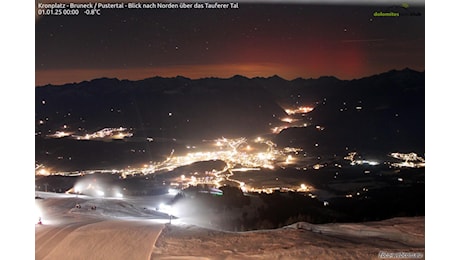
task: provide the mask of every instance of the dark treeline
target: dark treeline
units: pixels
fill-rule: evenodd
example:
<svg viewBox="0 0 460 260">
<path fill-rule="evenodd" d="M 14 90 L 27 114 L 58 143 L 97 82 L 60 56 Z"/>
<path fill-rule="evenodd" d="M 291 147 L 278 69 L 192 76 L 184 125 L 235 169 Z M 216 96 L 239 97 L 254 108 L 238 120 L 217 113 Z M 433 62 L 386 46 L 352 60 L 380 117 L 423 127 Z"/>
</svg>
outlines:
<svg viewBox="0 0 460 260">
<path fill-rule="evenodd" d="M 365 198 L 338 198 L 329 200 L 329 204 L 325 206 L 323 202 L 300 193 L 290 192 L 275 192 L 271 194 L 251 194 L 245 195 L 236 187 L 225 186 L 220 189 L 224 192 L 222 196 L 199 192 L 204 187 L 192 187 L 186 190 L 175 199 L 175 203 L 183 202 L 187 206 L 195 208 L 196 218 L 209 219 L 208 224 L 212 227 L 232 231 L 241 231 L 278 228 L 301 221 L 316 224 L 344 222 L 352 222 L 375 221 L 396 217 L 424 216 L 425 212 L 424 199 L 425 195 L 424 184 L 419 184 L 404 188 L 399 187 L 379 189 L 369 193 Z"/>
</svg>

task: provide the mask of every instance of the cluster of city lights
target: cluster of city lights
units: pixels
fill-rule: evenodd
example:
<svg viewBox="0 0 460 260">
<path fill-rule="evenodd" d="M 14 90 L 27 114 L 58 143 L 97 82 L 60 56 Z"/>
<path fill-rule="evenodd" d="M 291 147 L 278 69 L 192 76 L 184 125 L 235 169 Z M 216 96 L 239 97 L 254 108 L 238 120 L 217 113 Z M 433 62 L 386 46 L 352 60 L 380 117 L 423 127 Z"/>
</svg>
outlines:
<svg viewBox="0 0 460 260">
<path fill-rule="evenodd" d="M 285 129 L 287 129 L 293 127 L 306 127 L 310 124 L 304 123 L 300 123 L 302 124 L 294 124 L 279 126 L 271 128 L 271 132 L 274 134 L 278 134 Z M 297 121 L 299 120 L 295 120 L 293 118 L 291 122 Z M 284 119 L 281 120 L 289 120 L 286 118 Z M 324 127 L 323 129 L 320 130 L 324 130 Z"/>
<path fill-rule="evenodd" d="M 281 118 L 281 121 L 288 123 L 292 123 L 293 122 L 298 121 L 298 119 L 294 119 L 289 117 L 284 117 L 286 118 Z"/>
<path fill-rule="evenodd" d="M 225 176 L 221 175 L 223 173 L 214 170 L 210 172 L 208 171 L 204 173 L 204 175 L 197 172 L 191 173 L 187 175 L 181 175 L 181 176 L 171 180 L 170 186 L 177 190 L 185 189 L 186 188 L 192 186 L 202 185 L 206 185 L 210 187 L 218 187 L 222 186 L 222 182 L 225 180 Z"/>
<path fill-rule="evenodd" d="M 35 167 L 35 175 L 47 176 L 52 174 L 50 172 L 43 164 L 37 164 Z"/>
<path fill-rule="evenodd" d="M 280 126 L 272 128 L 271 127 L 271 132 L 275 134 L 278 134 L 285 129 L 289 128 L 289 126 Z"/>
<path fill-rule="evenodd" d="M 129 132 L 127 128 L 120 127 L 118 128 L 105 128 L 90 134 L 80 135 L 75 135 L 73 132 L 57 131 L 53 134 L 47 135 L 48 137 L 55 138 L 61 138 L 65 137 L 70 136 L 74 139 L 79 140 L 86 140 L 109 139 L 123 139 L 127 137 L 131 137 L 134 135 L 130 132 Z"/>
<path fill-rule="evenodd" d="M 415 153 L 402 153 L 394 152 L 396 153 L 391 153 L 390 156 L 396 159 L 403 160 L 403 162 L 395 163 L 390 164 L 393 165 L 391 166 L 402 168 L 402 167 L 415 168 L 420 168 L 425 167 L 425 160 L 424 158 L 419 156 Z"/>
<path fill-rule="evenodd" d="M 298 121 L 302 121 L 297 118 L 289 117 L 283 117 L 285 118 L 280 118 L 280 121 L 289 124 L 287 125 L 278 126 L 271 128 L 271 132 L 275 134 L 279 133 L 285 129 L 292 127 L 306 127 L 309 125 L 306 123 L 299 123 Z M 311 107 L 304 106 L 294 109 L 284 109 L 287 115 L 297 115 L 299 114 L 303 116 L 307 113 L 312 111 L 315 108 Z M 292 124 L 296 122 L 298 122 L 297 124 Z"/>
<path fill-rule="evenodd" d="M 118 170 L 91 170 L 65 173 L 61 172 L 54 173 L 43 165 L 36 165 L 35 175 L 60 175 L 71 176 L 98 173 L 106 173 L 119 174 L 124 178 L 136 175 L 145 175 L 147 179 L 149 174 L 162 174 L 180 167 L 203 161 L 221 161 L 225 163 L 222 168 L 204 172 L 190 172 L 170 180 L 170 186 L 176 189 L 181 189 L 202 184 L 217 188 L 229 182 L 235 182 L 243 192 L 271 193 L 275 191 L 312 192 L 314 188 L 304 184 L 287 186 L 283 183 L 283 187 L 275 185 L 271 187 L 265 186 L 253 187 L 233 177 L 235 172 L 259 171 L 263 169 L 274 169 L 278 167 L 284 168 L 288 164 L 299 164 L 297 156 L 304 149 L 292 147 L 278 148 L 276 144 L 266 138 L 258 137 L 252 140 L 245 138 L 227 138 L 223 137 L 212 141 L 204 141 L 200 151 L 177 155 L 172 151 L 164 161 L 147 164 L 140 167 L 129 167 Z M 391 157 L 404 161 L 390 164 L 396 167 L 424 167 L 426 160 L 414 153 L 391 153 Z M 344 159 L 350 161 L 350 165 L 378 165 L 380 162 L 360 159 L 356 159 L 358 152 L 350 152 Z M 75 187 L 69 192 L 79 194 L 83 189 L 86 193 L 93 192 L 98 196 L 105 196 L 96 192 L 100 189 L 93 185 L 87 184 L 83 186 Z M 315 170 L 319 170 L 327 164 L 316 163 L 311 167 Z M 118 128 L 119 131 L 125 131 L 125 128 Z M 102 131 L 107 134 L 112 131 Z M 341 168 L 339 164 L 334 165 Z M 367 170 L 365 174 L 371 172 Z"/>
<path fill-rule="evenodd" d="M 259 193 L 263 193 L 270 194 L 276 191 L 287 192 L 296 192 L 309 193 L 308 195 L 313 198 L 317 197 L 311 193 L 314 189 L 312 186 L 308 186 L 304 184 L 300 184 L 299 186 L 285 187 L 268 187 L 260 188 L 250 187 L 246 185 L 242 186 L 240 186 L 240 189 L 244 192 Z"/>
<path fill-rule="evenodd" d="M 375 161 L 365 160 L 356 160 L 355 157 L 357 154 L 357 152 L 351 152 L 346 156 L 344 158 L 345 160 L 349 160 L 350 161 L 350 165 L 363 165 L 365 164 L 373 166 L 378 165 L 379 165 L 379 162 Z"/>
<path fill-rule="evenodd" d="M 69 136 L 73 134 L 73 132 L 72 132 L 57 131 L 53 134 L 47 135 L 48 137 L 55 138 L 61 138 Z"/>
<path fill-rule="evenodd" d="M 299 114 L 303 114 L 308 113 L 314 110 L 314 107 L 311 107 L 304 106 L 294 109 L 285 109 L 285 112 L 289 115 Z"/>
<path fill-rule="evenodd" d="M 153 173 L 164 170 L 172 170 L 178 167 L 191 164 L 196 162 L 203 161 L 220 160 L 226 163 L 225 171 L 229 169 L 241 168 L 255 170 L 262 168 L 273 169 L 278 162 L 288 162 L 292 163 L 294 159 L 291 155 L 287 155 L 282 151 L 277 149 L 275 144 L 271 141 L 259 137 L 251 141 L 245 138 L 237 138 L 231 139 L 222 137 L 214 141 L 208 151 L 188 153 L 182 156 L 174 156 L 174 152 L 163 162 L 147 165 L 142 169 L 142 173 L 147 174 Z"/>
<path fill-rule="evenodd" d="M 87 134 L 83 136 L 79 136 L 75 135 L 71 136 L 78 140 L 82 140 L 101 139 L 122 139 L 126 137 L 130 137 L 134 135 L 125 129 L 127 128 L 120 127 L 118 128 L 105 128 L 96 132 L 91 134 Z"/>
<path fill-rule="evenodd" d="M 114 174 L 119 174 L 124 178 L 138 174 L 146 175 L 155 174 L 171 171 L 179 167 L 202 161 L 213 161 L 220 160 L 226 163 L 222 169 L 209 171 L 202 173 L 194 172 L 171 180 L 171 186 L 181 189 L 191 186 L 195 186 L 201 184 L 206 184 L 216 187 L 222 186 L 224 181 L 228 181 L 237 183 L 243 191 L 266 192 L 271 193 L 276 188 L 258 189 L 249 187 L 242 182 L 231 178 L 233 171 L 237 172 L 256 171 L 263 169 L 273 169 L 277 166 L 284 166 L 287 164 L 294 164 L 296 160 L 294 155 L 303 149 L 290 147 L 283 149 L 278 149 L 276 144 L 267 139 L 260 137 L 250 140 L 246 138 L 227 138 L 223 137 L 213 141 L 202 151 L 190 153 L 183 155 L 175 155 L 173 150 L 169 156 L 163 161 L 144 165 L 138 168 L 134 167 L 130 167 L 120 170 L 92 170 L 76 172 L 54 173 L 52 175 L 64 175 L 69 176 L 108 172 Z M 41 168 L 36 170 L 36 174 L 50 174 L 43 165 Z M 306 189 L 305 188 L 292 188 L 293 191 Z"/>
</svg>

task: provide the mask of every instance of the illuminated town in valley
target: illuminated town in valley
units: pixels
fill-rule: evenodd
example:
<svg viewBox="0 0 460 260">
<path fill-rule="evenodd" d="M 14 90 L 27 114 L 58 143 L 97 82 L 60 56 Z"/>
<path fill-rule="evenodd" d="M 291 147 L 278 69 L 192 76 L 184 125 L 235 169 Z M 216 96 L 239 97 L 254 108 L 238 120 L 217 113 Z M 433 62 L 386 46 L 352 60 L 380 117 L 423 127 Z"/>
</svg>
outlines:
<svg viewBox="0 0 460 260">
<path fill-rule="evenodd" d="M 204 150 L 191 152 L 181 155 L 175 154 L 174 149 L 164 161 L 145 164 L 139 167 L 131 167 L 123 169 L 90 169 L 71 172 L 52 172 L 43 165 L 37 165 L 35 174 L 45 176 L 53 175 L 70 176 L 83 176 L 88 174 L 103 173 L 118 174 L 123 178 L 138 175 L 147 176 L 161 174 L 166 174 L 180 167 L 199 162 L 214 161 L 222 161 L 226 166 L 218 170 L 214 169 L 203 173 L 194 172 L 175 178 L 170 179 L 169 187 L 180 190 L 193 186 L 206 184 L 216 188 L 223 187 L 225 182 L 232 182 L 244 192 L 271 193 L 275 190 L 281 191 L 306 192 L 315 197 L 314 193 L 315 187 L 302 183 L 267 187 L 255 184 L 251 186 L 245 184 L 244 179 L 250 177 L 251 173 L 263 169 L 273 170 L 289 166 L 304 171 L 318 170 L 328 165 L 318 163 L 309 165 L 310 160 L 306 158 L 302 148 L 285 147 L 281 149 L 272 141 L 258 136 L 253 141 L 242 137 L 233 139 L 224 137 L 211 141 L 204 141 L 200 146 Z M 424 167 L 424 159 L 413 152 L 408 154 L 393 152 L 388 156 L 404 162 L 379 162 L 371 160 L 355 159 L 357 152 L 350 152 L 344 158 L 352 166 L 366 165 L 375 166 L 384 163 L 399 168 L 417 168 Z M 244 172 L 247 176 L 241 180 L 236 179 L 233 172 Z M 74 193 L 81 193 L 84 189 L 75 187 L 67 192 Z M 108 128 L 97 133 L 111 133 Z M 343 165 L 335 163 L 333 167 L 340 169 Z M 109 134 L 104 135 L 98 134 L 99 138 L 113 135 Z M 119 132 L 126 129 L 120 128 L 115 130 Z M 353 196 L 347 193 L 347 199 Z"/>
<path fill-rule="evenodd" d="M 414 131 L 406 131 L 405 121 L 399 121 L 405 112 L 393 112 L 389 119 L 385 113 L 381 120 L 394 122 L 395 129 L 374 126 L 373 106 L 361 96 L 361 90 L 353 92 L 360 97 L 348 102 L 346 96 L 337 99 L 320 96 L 306 100 L 307 94 L 287 94 L 282 102 L 271 100 L 270 95 L 259 100 L 250 95 L 238 97 L 240 104 L 234 104 L 231 89 L 215 88 L 214 84 L 221 84 L 220 80 L 209 78 L 206 87 L 197 86 L 197 95 L 222 91 L 227 94 L 217 94 L 218 98 L 233 109 L 227 110 L 213 110 L 217 103 L 201 100 L 204 110 L 193 101 L 183 100 L 184 105 L 172 106 L 165 103 L 153 110 L 137 110 L 143 103 L 110 104 L 91 116 L 70 107 L 53 113 L 61 116 L 60 120 L 53 118 L 49 112 L 57 108 L 50 97 L 38 97 L 38 107 L 47 111 L 39 115 L 36 125 L 36 135 L 38 147 L 35 175 L 38 181 L 35 189 L 108 197 L 118 197 L 146 192 L 162 188 L 179 193 L 198 186 L 203 192 L 224 194 L 225 187 L 235 187 L 246 195 L 255 194 L 296 193 L 321 202 L 323 206 L 336 207 L 340 205 L 340 199 L 355 200 L 372 200 L 376 193 L 392 185 L 396 188 L 414 185 L 422 185 L 425 162 L 420 145 L 412 140 L 418 141 Z M 118 178 L 121 183 L 110 188 L 101 184 L 76 181 L 73 186 L 55 187 L 46 182 L 46 178 L 54 176 L 84 178 L 108 174 Z M 194 80 L 179 78 L 153 78 L 152 82 L 170 81 L 171 90 L 158 92 L 152 87 L 151 99 L 153 94 L 168 98 L 182 92 L 174 88 L 184 80 L 190 84 L 195 84 Z M 138 191 L 128 184 L 136 180 L 151 183 Z M 245 79 L 247 84 L 257 90 L 260 86 L 252 86 L 257 79 Z M 239 107 L 255 105 L 256 110 L 243 110 Z M 231 84 L 241 78 L 226 79 Z M 411 71 L 393 72 L 404 73 L 419 75 Z M 399 136 L 405 130 L 409 135 Z M 125 81 L 123 84 L 137 84 Z M 283 84 L 293 84 L 290 80 Z M 249 89 L 243 85 L 241 90 Z"/>
<path fill-rule="evenodd" d="M 65 137 L 70 136 L 74 139 L 79 140 L 90 140 L 117 139 L 130 138 L 133 134 L 129 132 L 126 128 L 120 127 L 118 128 L 105 128 L 93 133 L 89 134 L 81 135 L 77 135 L 72 132 L 58 131 L 55 132 L 55 134 L 47 135 L 48 137 L 55 138 L 61 138 Z M 64 125 L 63 129 L 68 128 L 66 127 L 68 126 Z"/>
<path fill-rule="evenodd" d="M 89 169 L 70 172 L 50 171 L 43 165 L 36 165 L 36 175 L 82 176 L 87 174 L 102 173 L 120 174 L 124 178 L 140 174 L 146 176 L 160 174 L 165 174 L 177 168 L 199 162 L 208 161 L 222 161 L 226 164 L 223 169 L 206 172 L 198 177 L 196 173 L 171 179 L 169 184 L 171 188 L 182 189 L 202 184 L 211 185 L 217 189 L 229 181 L 235 183 L 244 192 L 258 192 L 271 193 L 275 190 L 301 192 L 311 192 L 314 187 L 301 183 L 294 185 L 284 185 L 268 187 L 256 185 L 250 186 L 234 177 L 234 172 L 247 172 L 248 176 L 253 171 L 259 171 L 263 169 L 273 170 L 277 168 L 284 168 L 288 166 L 301 165 L 302 157 L 306 156 L 302 148 L 287 147 L 279 148 L 273 141 L 259 136 L 251 140 L 243 137 L 237 138 L 227 138 L 223 137 L 209 141 L 204 140 L 202 143 L 186 147 L 194 151 L 183 154 L 175 154 L 174 148 L 164 161 L 145 164 L 139 167 L 131 167 L 123 169 Z M 78 135 L 70 131 L 68 125 L 63 125 L 62 130 L 46 137 L 53 138 L 62 138 L 67 137 L 72 139 L 85 141 L 92 140 L 99 140 L 122 139 L 134 136 L 128 129 L 123 127 L 115 128 L 105 128 L 90 134 Z M 279 119 L 289 125 L 276 127 L 271 131 L 279 133 L 283 129 L 291 127 L 306 127 L 308 123 L 292 124 L 302 119 L 286 118 Z M 304 106 L 293 109 L 284 109 L 288 115 L 297 115 L 303 117 L 314 109 L 310 107 Z M 310 168 L 316 170 L 324 166 L 320 164 L 315 164 Z M 80 192 L 84 189 L 74 187 L 69 192 Z M 155 138 L 148 137 L 147 142 L 155 142 Z M 198 146 L 202 150 L 196 151 Z M 303 169 L 307 169 L 304 164 Z"/>
</svg>

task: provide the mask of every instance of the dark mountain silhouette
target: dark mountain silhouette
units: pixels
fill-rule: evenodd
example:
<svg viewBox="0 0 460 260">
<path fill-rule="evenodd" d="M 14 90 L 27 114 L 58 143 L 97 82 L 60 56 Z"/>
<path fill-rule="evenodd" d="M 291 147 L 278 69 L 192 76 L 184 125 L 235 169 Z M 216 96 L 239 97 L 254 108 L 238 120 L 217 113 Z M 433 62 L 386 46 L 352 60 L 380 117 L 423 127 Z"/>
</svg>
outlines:
<svg viewBox="0 0 460 260">
<path fill-rule="evenodd" d="M 281 144 L 305 142 L 306 147 L 318 150 L 325 149 L 336 152 L 343 151 L 347 147 L 352 150 L 378 151 L 387 150 L 407 152 L 414 151 L 424 154 L 425 138 L 425 109 L 424 74 L 408 69 L 400 71 L 393 71 L 357 80 L 347 81 L 328 96 L 319 102 L 312 112 L 308 114 L 313 120 L 313 125 L 306 128 L 293 128 L 285 130 L 275 139 Z M 324 127 L 324 131 L 317 131 L 316 125 Z M 318 148 L 314 145 L 318 143 Z"/>
<path fill-rule="evenodd" d="M 174 138 L 215 138 L 223 135 L 234 136 L 256 134 L 263 129 L 267 130 L 270 123 L 274 123 L 278 120 L 272 116 L 280 117 L 284 115 L 283 109 L 278 105 L 269 92 L 258 86 L 256 82 L 243 77 L 235 77 L 228 79 L 209 79 L 191 80 L 183 77 L 169 78 L 161 78 L 157 77 L 138 81 L 122 81 L 114 79 L 98 79 L 87 82 L 57 86 L 44 86 L 36 89 L 36 109 L 37 121 L 41 118 L 48 118 L 47 124 L 38 127 L 43 134 L 52 129 L 56 129 L 65 124 L 72 129 L 84 129 L 88 131 L 93 131 L 106 127 L 117 127 L 122 126 L 134 128 L 137 136 L 158 136 Z M 46 100 L 46 105 L 42 104 L 41 100 Z"/>
</svg>

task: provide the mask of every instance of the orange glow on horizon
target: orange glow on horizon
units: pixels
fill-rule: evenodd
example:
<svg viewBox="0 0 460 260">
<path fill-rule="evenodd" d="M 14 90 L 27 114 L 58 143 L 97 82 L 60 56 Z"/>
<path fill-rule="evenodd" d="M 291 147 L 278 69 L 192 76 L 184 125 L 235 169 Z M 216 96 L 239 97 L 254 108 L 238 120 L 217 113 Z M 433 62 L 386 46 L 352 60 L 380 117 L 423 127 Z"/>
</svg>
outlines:
<svg viewBox="0 0 460 260">
<path fill-rule="evenodd" d="M 223 64 L 201 65 L 183 65 L 166 67 L 136 68 L 122 69 L 118 68 L 110 69 L 64 69 L 42 70 L 36 70 L 36 86 L 41 86 L 49 84 L 58 85 L 69 83 L 76 83 L 104 77 L 131 80 L 140 80 L 157 76 L 164 77 L 171 77 L 182 76 L 193 79 L 207 78 L 211 77 L 224 78 L 229 78 L 237 75 L 241 75 L 249 78 L 258 77 L 269 77 L 277 75 L 287 80 L 290 80 L 301 77 L 306 78 L 325 76 L 321 74 L 312 75 L 297 66 L 271 63 L 258 63 L 256 64 Z"/>
</svg>

